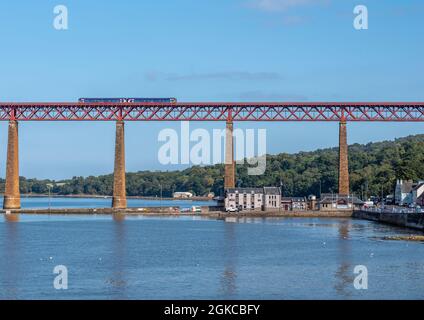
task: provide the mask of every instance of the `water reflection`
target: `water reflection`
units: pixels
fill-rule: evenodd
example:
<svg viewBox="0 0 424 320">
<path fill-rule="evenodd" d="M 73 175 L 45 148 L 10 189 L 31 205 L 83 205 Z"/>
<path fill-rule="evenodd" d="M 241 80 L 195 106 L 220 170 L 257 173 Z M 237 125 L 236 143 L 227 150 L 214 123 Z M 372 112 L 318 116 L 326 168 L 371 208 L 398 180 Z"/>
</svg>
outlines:
<svg viewBox="0 0 424 320">
<path fill-rule="evenodd" d="M 4 251 L 3 252 L 0 264 L 2 272 L 1 273 L 1 289 L 0 296 L 3 299 L 18 299 L 19 292 L 18 289 L 20 287 L 19 282 L 21 274 L 22 263 L 21 259 L 20 246 L 19 224 L 13 223 L 4 223 L 4 239 L 2 247 Z M 10 215 L 5 215 L 6 222 L 10 218 L 12 222 L 19 221 L 18 217 L 10 217 Z"/>
<path fill-rule="evenodd" d="M 20 216 L 19 214 L 4 214 L 4 220 L 7 222 L 19 222 Z"/>
<path fill-rule="evenodd" d="M 349 239 L 349 231 L 351 227 L 349 220 L 340 221 L 338 232 L 340 241 L 338 241 L 338 252 L 339 266 L 335 274 L 336 279 L 335 284 L 335 289 L 340 296 L 345 298 L 351 296 L 351 289 L 353 285 L 353 270 L 351 264 L 350 258 L 351 254 L 351 247 Z"/>
<path fill-rule="evenodd" d="M 224 222 L 224 245 L 223 250 L 224 270 L 221 279 L 221 284 L 222 290 L 224 294 L 224 299 L 229 299 L 235 295 L 237 289 L 236 284 L 237 275 L 236 268 L 236 262 L 237 258 L 236 249 L 236 233 L 235 235 L 237 224 L 230 222 Z"/>
<path fill-rule="evenodd" d="M 113 214 L 113 220 L 119 222 L 120 222 L 124 221 L 126 216 L 125 213 L 123 213 L 117 212 Z"/>
<path fill-rule="evenodd" d="M 110 270 L 112 270 L 112 276 L 106 280 L 106 284 L 110 286 L 111 293 L 114 299 L 127 299 L 127 294 L 126 290 L 127 286 L 126 273 L 125 267 L 126 255 L 126 251 L 125 249 L 128 244 L 126 242 L 126 231 L 125 214 L 120 213 L 116 213 L 112 215 L 114 221 L 112 225 L 113 230 L 112 235 L 112 253 Z"/>
</svg>

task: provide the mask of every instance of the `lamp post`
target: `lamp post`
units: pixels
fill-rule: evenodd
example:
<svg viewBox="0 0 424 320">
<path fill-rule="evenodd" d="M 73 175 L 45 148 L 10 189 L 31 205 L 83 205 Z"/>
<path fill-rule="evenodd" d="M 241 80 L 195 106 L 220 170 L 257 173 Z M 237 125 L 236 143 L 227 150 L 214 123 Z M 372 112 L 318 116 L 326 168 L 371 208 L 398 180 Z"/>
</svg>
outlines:
<svg viewBox="0 0 424 320">
<path fill-rule="evenodd" d="M 383 183 L 381 186 L 381 203 L 383 210 L 385 206 L 384 201 L 383 187 Z"/>
<path fill-rule="evenodd" d="M 279 210 L 280 213 L 281 211 L 282 202 L 283 192 L 283 183 L 281 179 L 280 181 L 280 197 L 278 206 Z"/>
<path fill-rule="evenodd" d="M 322 181 L 323 180 L 319 179 L 319 197 L 321 200 L 322 186 Z"/>
<path fill-rule="evenodd" d="M 162 195 L 163 193 L 162 184 L 160 184 L 160 207 L 162 207 Z"/>
</svg>

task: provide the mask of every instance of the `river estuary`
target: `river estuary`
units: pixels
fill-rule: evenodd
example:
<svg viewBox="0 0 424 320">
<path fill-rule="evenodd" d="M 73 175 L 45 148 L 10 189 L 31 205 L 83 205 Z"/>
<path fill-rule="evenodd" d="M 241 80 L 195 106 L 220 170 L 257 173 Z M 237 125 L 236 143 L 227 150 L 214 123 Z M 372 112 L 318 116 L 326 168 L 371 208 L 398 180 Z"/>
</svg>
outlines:
<svg viewBox="0 0 424 320">
<path fill-rule="evenodd" d="M 215 220 L 198 217 L 128 217 L 121 219 L 99 215 L 95 216 L 29 215 L 22 214 L 18 222 L 8 222 L 0 215 L 0 299 L 424 299 L 424 244 L 416 242 L 382 240 L 383 237 L 408 234 L 412 231 L 361 220 L 326 218 L 284 218 Z M 87 206 L 87 202 L 100 206 L 111 199 L 51 199 L 49 205 L 69 207 Z M 68 273 L 68 290 L 56 290 L 53 285 L 56 275 L 52 270 L 58 265 L 66 266 Z M 354 267 L 364 265 L 368 271 L 368 290 L 357 290 L 354 286 Z M 49 199 L 23 199 L 23 207 L 45 207 Z M 200 205 L 186 201 L 180 206 Z"/>
</svg>

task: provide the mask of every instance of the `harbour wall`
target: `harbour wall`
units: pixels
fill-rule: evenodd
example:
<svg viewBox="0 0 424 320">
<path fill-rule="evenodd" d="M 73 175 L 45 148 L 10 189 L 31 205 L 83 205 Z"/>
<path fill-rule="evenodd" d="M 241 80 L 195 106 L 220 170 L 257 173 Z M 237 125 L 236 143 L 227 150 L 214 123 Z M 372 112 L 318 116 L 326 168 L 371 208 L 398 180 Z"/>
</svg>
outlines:
<svg viewBox="0 0 424 320">
<path fill-rule="evenodd" d="M 412 228 L 412 229 L 424 231 L 424 214 L 420 213 L 391 213 L 387 212 L 365 211 L 360 210 L 353 213 L 353 218 L 369 220 L 398 226 Z"/>
<path fill-rule="evenodd" d="M 312 217 L 347 218 L 352 217 L 352 211 L 347 210 L 333 211 L 314 211 L 310 210 L 306 211 L 281 211 L 277 210 L 261 211 L 245 211 L 234 213 L 230 213 L 219 211 L 217 207 L 213 206 L 202 206 L 199 211 L 193 211 L 181 210 L 177 207 L 157 207 L 135 208 L 118 209 L 108 208 L 51 208 L 23 209 L 18 209 L 0 210 L 0 213 L 9 214 L 56 214 L 75 215 L 116 214 L 135 215 L 158 216 L 176 216 L 180 215 L 191 216 L 200 216 L 217 218 L 236 217 L 266 218 L 267 217 L 305 217 L 303 218 Z"/>
</svg>

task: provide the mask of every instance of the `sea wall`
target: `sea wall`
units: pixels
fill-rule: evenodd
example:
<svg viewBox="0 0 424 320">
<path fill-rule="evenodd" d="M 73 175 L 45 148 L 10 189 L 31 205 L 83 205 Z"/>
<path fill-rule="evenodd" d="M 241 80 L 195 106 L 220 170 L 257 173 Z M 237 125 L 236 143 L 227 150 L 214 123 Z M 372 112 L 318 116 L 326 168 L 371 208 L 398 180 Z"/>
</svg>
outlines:
<svg viewBox="0 0 424 320">
<path fill-rule="evenodd" d="M 320 211 L 316 210 L 296 211 L 280 211 L 276 210 L 258 211 L 253 210 L 249 211 L 241 211 L 236 213 L 218 212 L 219 211 L 213 212 L 209 211 L 209 213 L 214 213 L 221 217 L 253 217 L 251 218 L 260 217 L 264 218 L 267 217 L 289 217 L 310 218 L 314 217 L 329 218 L 347 218 L 352 217 L 353 211 L 349 210 L 342 210 Z"/>
<path fill-rule="evenodd" d="M 363 219 L 375 221 L 379 222 L 398 226 L 412 228 L 418 230 L 424 231 L 424 214 L 420 213 L 394 213 L 382 212 L 360 211 L 356 211 L 353 213 L 353 217 L 359 219 Z"/>
<path fill-rule="evenodd" d="M 200 212 L 186 211 L 182 211 L 177 207 L 157 207 L 135 208 L 120 209 L 106 208 L 50 208 L 28 209 L 0 210 L 0 213 L 11 214 L 67 214 L 71 215 L 92 214 L 122 214 L 133 215 L 166 216 L 187 215 L 209 217 L 213 218 L 236 217 L 250 217 L 254 218 L 279 217 L 293 217 L 306 218 L 310 217 L 347 218 L 352 217 L 352 211 L 347 210 L 331 211 L 280 211 L 276 210 L 272 211 L 245 211 L 234 213 L 223 212 L 222 207 L 210 206 L 202 206 Z"/>
</svg>

